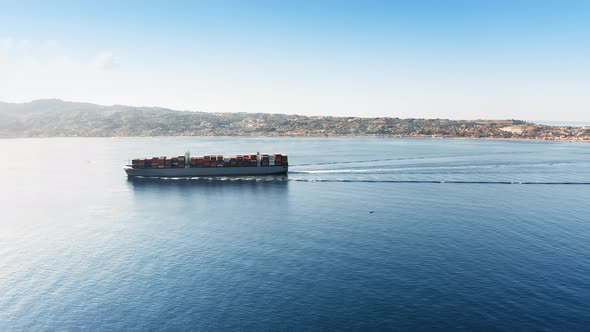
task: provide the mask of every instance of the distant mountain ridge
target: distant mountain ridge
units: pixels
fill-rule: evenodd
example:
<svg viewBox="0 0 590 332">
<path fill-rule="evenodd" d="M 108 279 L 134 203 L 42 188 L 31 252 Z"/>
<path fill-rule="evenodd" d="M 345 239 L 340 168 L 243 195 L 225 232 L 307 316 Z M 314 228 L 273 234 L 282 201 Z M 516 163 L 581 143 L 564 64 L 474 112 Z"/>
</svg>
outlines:
<svg viewBox="0 0 590 332">
<path fill-rule="evenodd" d="M 249 113 L 218 113 L 183 111 L 154 107 L 136 107 L 120 105 L 108 106 L 85 103 L 64 101 L 57 99 L 43 99 L 25 103 L 12 103 L 0 102 L 0 138 L 39 137 L 110 137 L 133 136 L 367 136 L 390 137 L 458 137 L 481 138 L 516 138 L 590 140 L 590 129 L 586 128 L 549 126 L 539 125 L 518 120 L 459 120 L 437 119 L 405 119 L 382 117 L 374 118 L 287 115 L 283 114 Z"/>
</svg>

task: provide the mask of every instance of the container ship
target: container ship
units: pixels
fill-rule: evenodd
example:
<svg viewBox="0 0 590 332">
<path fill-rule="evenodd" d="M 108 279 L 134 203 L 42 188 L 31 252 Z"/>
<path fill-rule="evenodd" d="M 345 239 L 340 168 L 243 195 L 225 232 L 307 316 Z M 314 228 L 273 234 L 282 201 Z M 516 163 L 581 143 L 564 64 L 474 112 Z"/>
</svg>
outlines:
<svg viewBox="0 0 590 332">
<path fill-rule="evenodd" d="M 172 157 L 173 158 L 161 157 L 133 159 L 130 165 L 127 165 L 123 168 L 129 177 L 204 177 L 227 176 L 251 176 L 274 175 L 285 175 L 288 171 L 288 155 L 281 153 L 270 154 L 262 153 L 238 155 L 227 157 L 220 155 L 208 155 L 196 157 L 191 157 L 188 151 L 184 156 Z"/>
</svg>

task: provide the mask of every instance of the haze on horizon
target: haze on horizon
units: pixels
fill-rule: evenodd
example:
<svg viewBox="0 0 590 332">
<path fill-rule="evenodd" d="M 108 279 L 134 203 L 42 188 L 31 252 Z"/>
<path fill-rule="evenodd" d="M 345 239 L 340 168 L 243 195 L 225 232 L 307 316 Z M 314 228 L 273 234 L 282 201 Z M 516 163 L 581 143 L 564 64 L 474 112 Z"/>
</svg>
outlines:
<svg viewBox="0 0 590 332">
<path fill-rule="evenodd" d="M 19 102 L 50 98 L 110 105 L 117 104 L 219 112 L 254 112 L 341 116 L 472 119 L 511 119 L 565 121 L 589 121 L 590 94 L 586 91 L 590 83 L 590 1 L 428 1 L 280 1 L 220 1 L 151 3 L 138 1 L 85 3 L 57 1 L 51 3 L 26 1 L 3 5 L 0 14 L 0 101 Z"/>
</svg>

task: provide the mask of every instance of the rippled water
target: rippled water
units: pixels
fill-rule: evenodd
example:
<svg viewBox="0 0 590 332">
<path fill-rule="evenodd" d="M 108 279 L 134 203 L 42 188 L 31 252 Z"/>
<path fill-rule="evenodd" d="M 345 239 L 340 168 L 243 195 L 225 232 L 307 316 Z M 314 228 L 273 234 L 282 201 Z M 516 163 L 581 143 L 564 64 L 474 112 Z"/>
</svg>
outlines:
<svg viewBox="0 0 590 332">
<path fill-rule="evenodd" d="M 222 330 L 351 329 L 584 330 L 590 323 L 590 160 L 590 144 L 516 141 L 385 139 L 256 138 L 140 138 L 74 139 L 0 139 L 2 157 L 0 241 L 0 330 Z M 188 148 L 194 154 L 226 154 L 259 151 L 290 153 L 289 177 L 193 179 L 127 179 L 121 168 L 130 157 L 181 154 Z"/>
</svg>

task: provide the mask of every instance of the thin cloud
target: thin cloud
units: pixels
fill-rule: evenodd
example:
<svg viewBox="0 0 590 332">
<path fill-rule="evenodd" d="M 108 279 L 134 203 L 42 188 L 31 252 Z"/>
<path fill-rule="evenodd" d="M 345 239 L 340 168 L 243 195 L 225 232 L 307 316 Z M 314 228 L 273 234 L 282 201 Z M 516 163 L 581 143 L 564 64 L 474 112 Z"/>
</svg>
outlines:
<svg viewBox="0 0 590 332">
<path fill-rule="evenodd" d="M 120 67 L 118 60 L 112 53 L 105 52 L 98 55 L 93 59 L 92 64 L 95 68 L 102 70 L 112 70 L 116 69 Z"/>
<path fill-rule="evenodd" d="M 0 50 L 8 50 L 13 48 L 14 47 L 14 43 L 13 39 L 9 38 L 2 38 L 4 39 L 0 39 Z"/>
<path fill-rule="evenodd" d="M 56 49 L 59 45 L 57 41 L 52 39 L 37 41 L 33 40 L 33 41 L 25 39 L 0 38 L 0 50 L 20 52 L 26 52 L 34 55 L 36 52 L 43 51 L 52 50 Z"/>
<path fill-rule="evenodd" d="M 57 41 L 55 40 L 45 40 L 41 42 L 40 47 L 43 49 L 53 49 L 58 47 L 59 45 Z"/>
</svg>

